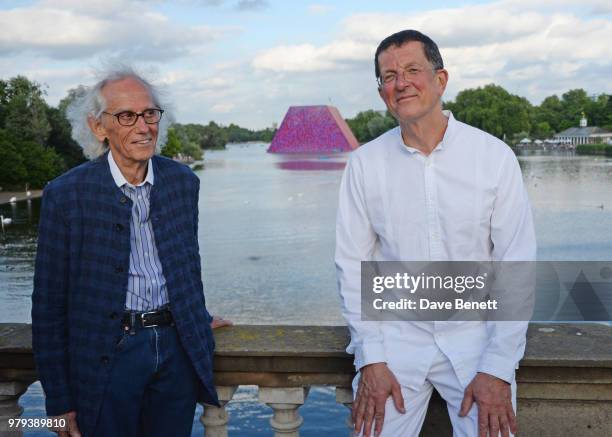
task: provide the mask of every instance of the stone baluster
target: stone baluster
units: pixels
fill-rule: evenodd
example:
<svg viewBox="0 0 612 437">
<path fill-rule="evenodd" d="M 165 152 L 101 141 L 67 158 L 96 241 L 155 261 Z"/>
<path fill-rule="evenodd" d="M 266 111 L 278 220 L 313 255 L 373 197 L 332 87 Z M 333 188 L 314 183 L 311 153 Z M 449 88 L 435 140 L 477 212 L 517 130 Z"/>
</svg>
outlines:
<svg viewBox="0 0 612 437">
<path fill-rule="evenodd" d="M 352 429 L 354 425 L 352 421 L 352 412 L 353 396 L 353 392 L 351 388 L 343 387 L 336 387 L 336 402 L 345 405 L 349 409 L 349 413 L 346 422 L 347 426 Z"/>
<path fill-rule="evenodd" d="M 204 411 L 200 419 L 205 428 L 204 437 L 228 437 L 227 426 L 229 420 L 229 416 L 225 409 L 225 405 L 231 400 L 238 386 L 218 386 L 217 391 L 220 407 L 204 404 Z"/>
<path fill-rule="evenodd" d="M 21 431 L 17 431 L 9 429 L 8 419 L 15 418 L 19 418 L 23 412 L 23 407 L 20 406 L 18 402 L 20 397 L 27 389 L 30 384 L 24 382 L 12 381 L 10 382 L 0 382 L 0 437 L 15 437 L 24 435 Z"/>
<path fill-rule="evenodd" d="M 298 414 L 298 409 L 305 401 L 309 391 L 309 387 L 272 388 L 270 387 L 260 387 L 258 393 L 259 401 L 265 403 L 273 409 L 273 417 L 269 420 L 275 437 L 299 437 L 299 428 L 303 422 L 303 418 Z"/>
</svg>

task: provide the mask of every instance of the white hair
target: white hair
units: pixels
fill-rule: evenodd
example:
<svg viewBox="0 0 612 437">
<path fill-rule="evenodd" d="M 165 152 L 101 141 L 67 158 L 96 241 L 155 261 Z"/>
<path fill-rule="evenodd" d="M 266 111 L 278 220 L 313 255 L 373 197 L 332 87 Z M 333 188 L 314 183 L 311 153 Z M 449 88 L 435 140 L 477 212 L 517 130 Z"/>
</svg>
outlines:
<svg viewBox="0 0 612 437">
<path fill-rule="evenodd" d="M 164 94 L 159 87 L 155 86 L 140 74 L 135 71 L 133 67 L 121 64 L 116 64 L 98 73 L 99 80 L 95 85 L 88 87 L 80 85 L 73 91 L 74 99 L 68 106 L 66 110 L 66 116 L 72 127 L 72 137 L 82 148 L 85 155 L 91 159 L 96 158 L 106 151 L 108 147 L 107 143 L 99 141 L 93 134 L 88 123 L 88 118 L 92 117 L 99 120 L 106 107 L 106 103 L 102 93 L 103 88 L 109 83 L 128 78 L 134 78 L 141 82 L 149 92 L 153 103 L 158 107 L 164 110 L 164 114 L 159 124 L 158 135 L 156 146 L 156 153 L 160 152 L 162 145 L 167 141 L 167 129 L 174 120 L 172 113 L 172 109 L 168 103 L 164 101 Z"/>
</svg>

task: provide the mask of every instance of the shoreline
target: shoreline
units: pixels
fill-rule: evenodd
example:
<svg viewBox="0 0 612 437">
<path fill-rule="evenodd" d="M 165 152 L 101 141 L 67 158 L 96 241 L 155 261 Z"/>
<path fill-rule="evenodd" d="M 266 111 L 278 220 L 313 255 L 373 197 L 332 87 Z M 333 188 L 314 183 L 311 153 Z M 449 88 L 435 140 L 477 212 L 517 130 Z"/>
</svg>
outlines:
<svg viewBox="0 0 612 437">
<path fill-rule="evenodd" d="M 17 192 L 11 191 L 0 191 L 0 205 L 9 204 L 12 197 L 16 197 L 17 201 L 18 202 L 29 199 L 33 199 L 42 197 L 43 190 L 31 190 L 31 195 L 32 196 L 28 197 L 25 192 L 21 191 Z"/>
</svg>

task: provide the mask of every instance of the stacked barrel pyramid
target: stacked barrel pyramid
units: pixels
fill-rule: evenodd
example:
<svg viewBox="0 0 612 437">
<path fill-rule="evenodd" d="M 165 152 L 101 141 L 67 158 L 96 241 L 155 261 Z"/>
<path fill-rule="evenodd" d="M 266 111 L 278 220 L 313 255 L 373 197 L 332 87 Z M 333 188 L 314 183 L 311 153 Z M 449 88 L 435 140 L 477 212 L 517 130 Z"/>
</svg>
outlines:
<svg viewBox="0 0 612 437">
<path fill-rule="evenodd" d="M 268 152 L 273 153 L 325 153 L 348 152 L 359 147 L 359 143 L 338 110 L 332 106 L 320 105 L 316 106 L 294 106 L 290 107 L 271 143 Z"/>
</svg>

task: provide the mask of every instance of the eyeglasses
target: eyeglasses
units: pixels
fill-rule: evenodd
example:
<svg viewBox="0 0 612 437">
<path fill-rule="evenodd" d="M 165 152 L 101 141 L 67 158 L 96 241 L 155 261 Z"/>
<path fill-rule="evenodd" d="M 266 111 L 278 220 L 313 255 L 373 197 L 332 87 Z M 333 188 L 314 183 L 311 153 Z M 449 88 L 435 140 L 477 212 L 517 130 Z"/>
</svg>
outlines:
<svg viewBox="0 0 612 437">
<path fill-rule="evenodd" d="M 118 123 L 123 126 L 132 126 L 137 123 L 138 118 L 142 116 L 143 120 L 148 124 L 154 124 L 159 123 L 164 112 L 163 110 L 156 108 L 150 108 L 140 112 L 126 111 L 122 111 L 114 114 L 109 112 L 103 111 L 104 114 L 111 115 L 117 118 Z"/>
<path fill-rule="evenodd" d="M 420 75 L 425 71 L 431 69 L 434 73 L 442 68 L 424 68 L 417 66 L 411 66 L 401 71 L 401 76 L 404 82 L 409 82 L 413 80 Z M 377 82 L 379 86 L 388 85 L 395 83 L 397 79 L 400 75 L 396 72 L 391 71 L 386 73 L 382 76 L 377 78 Z"/>
</svg>

